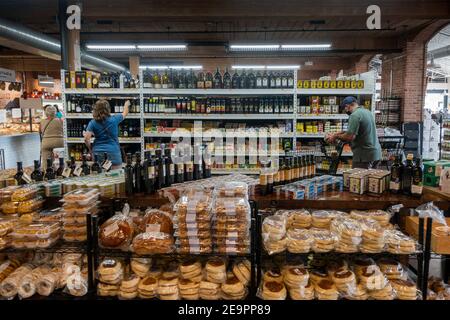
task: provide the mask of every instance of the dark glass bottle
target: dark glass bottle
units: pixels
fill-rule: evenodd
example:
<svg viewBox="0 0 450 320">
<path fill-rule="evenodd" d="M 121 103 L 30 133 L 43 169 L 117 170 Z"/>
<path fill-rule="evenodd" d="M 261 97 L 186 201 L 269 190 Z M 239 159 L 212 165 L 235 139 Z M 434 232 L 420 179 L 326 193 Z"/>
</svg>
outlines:
<svg viewBox="0 0 450 320">
<path fill-rule="evenodd" d="M 390 190 L 393 193 L 399 193 L 402 189 L 402 166 L 400 162 L 399 158 L 398 156 L 394 158 L 394 162 L 392 166 L 391 167 Z"/>
<path fill-rule="evenodd" d="M 187 181 L 192 181 L 194 177 L 193 175 L 194 167 L 191 154 L 189 153 L 191 152 L 185 152 L 184 163 L 184 180 Z M 187 148 L 191 148 L 189 145 Z"/>
<path fill-rule="evenodd" d="M 413 164 L 412 162 L 413 158 L 412 154 L 408 154 L 405 166 L 403 167 L 402 176 L 402 189 L 403 193 L 408 195 L 411 194 L 411 190 L 413 175 Z"/>
<path fill-rule="evenodd" d="M 316 174 L 316 163 L 315 156 L 313 155 L 311 155 L 311 168 L 312 172 L 311 176 L 314 177 Z"/>
<path fill-rule="evenodd" d="M 81 167 L 82 171 L 82 175 L 84 175 L 85 176 L 90 174 L 90 167 L 87 162 L 87 159 L 86 154 L 83 154 L 82 157 L 82 163 Z"/>
<path fill-rule="evenodd" d="M 239 80 L 240 80 L 239 88 L 243 89 L 247 89 L 248 87 L 248 79 L 247 75 L 245 71 L 245 69 L 244 69 L 241 75 Z"/>
<path fill-rule="evenodd" d="M 59 158 L 59 166 L 57 170 L 56 171 L 56 175 L 58 178 L 62 178 L 63 177 L 62 174 L 64 170 L 65 166 L 64 162 L 64 158 Z"/>
<path fill-rule="evenodd" d="M 46 172 L 44 176 L 44 179 L 48 181 L 48 180 L 52 180 L 56 178 L 56 174 L 54 169 L 53 166 L 53 160 L 52 158 L 48 158 L 47 161 L 47 165 Z"/>
<path fill-rule="evenodd" d="M 263 77 L 260 71 L 258 71 L 256 75 L 256 88 L 260 89 L 263 88 Z"/>
<path fill-rule="evenodd" d="M 248 88 L 251 89 L 256 88 L 256 78 L 252 70 L 251 69 L 248 75 Z"/>
<path fill-rule="evenodd" d="M 125 175 L 125 190 L 127 195 L 132 195 L 134 191 L 134 170 L 132 164 L 132 155 L 131 153 L 127 153 L 126 158 L 126 164 L 124 169 Z"/>
<path fill-rule="evenodd" d="M 133 169 L 134 179 L 134 189 L 135 193 L 139 193 L 143 192 L 144 187 L 143 176 L 143 171 L 140 152 L 136 152 L 135 157 L 136 161 Z"/>
<path fill-rule="evenodd" d="M 24 180 L 23 175 L 24 175 L 23 166 L 22 162 L 17 162 L 17 171 L 15 175 L 14 174 L 14 179 L 15 179 L 18 185 L 23 185 L 28 183 Z"/>
<path fill-rule="evenodd" d="M 165 186 L 167 187 L 171 186 L 174 182 L 175 178 L 175 168 L 171 155 L 171 149 L 169 148 L 164 149 L 165 157 L 164 155 L 165 161 L 165 166 L 166 166 L 165 170 L 166 174 L 165 181 Z"/>
<path fill-rule="evenodd" d="M 98 159 L 96 155 L 94 155 L 94 159 L 93 163 L 91 167 L 91 174 L 100 174 L 102 172 L 102 168 L 98 162 Z"/>
<path fill-rule="evenodd" d="M 232 77 L 232 87 L 233 89 L 237 89 L 240 88 L 240 77 L 237 71 L 235 71 Z"/>
<path fill-rule="evenodd" d="M 267 71 L 264 71 L 263 75 L 262 76 L 262 88 L 269 88 L 269 77 L 267 73 Z"/>
<path fill-rule="evenodd" d="M 31 174 L 31 178 L 32 180 L 37 182 L 39 181 L 43 181 L 44 175 L 42 171 L 41 170 L 40 165 L 40 161 L 38 160 L 34 160 L 34 169 L 32 173 Z"/>
<path fill-rule="evenodd" d="M 208 71 L 206 74 L 205 79 L 205 89 L 209 89 L 212 88 L 213 84 L 213 78 L 212 73 Z"/>
<path fill-rule="evenodd" d="M 161 189 L 161 188 L 165 187 L 165 179 L 166 174 L 165 169 L 165 162 L 162 154 L 162 150 L 160 149 L 156 149 L 156 154 L 158 169 L 157 167 L 158 175 L 158 180 L 156 184 L 157 185 L 157 189 Z"/>
<path fill-rule="evenodd" d="M 148 152 L 146 152 L 146 160 L 144 161 L 143 170 L 145 176 L 144 177 L 145 191 L 147 194 L 151 194 L 155 192 L 155 180 L 156 176 L 155 171 L 155 161 L 153 156 Z"/>
<path fill-rule="evenodd" d="M 309 164 L 309 160 L 307 156 L 305 154 L 304 159 L 304 178 L 310 178 L 310 174 L 311 174 L 309 170 L 310 168 Z"/>
<path fill-rule="evenodd" d="M 213 84 L 213 88 L 214 88 L 218 89 L 223 88 L 222 76 L 218 67 L 217 66 L 216 72 L 214 76 Z"/>
<path fill-rule="evenodd" d="M 413 167 L 413 175 L 411 188 L 411 192 L 412 196 L 420 198 L 422 196 L 423 186 L 423 172 L 421 160 L 420 158 L 415 158 L 415 163 Z"/>
<path fill-rule="evenodd" d="M 228 68 L 225 68 L 225 72 L 223 76 L 223 88 L 226 89 L 231 89 L 232 87 L 232 79 L 230 73 L 228 72 Z"/>
</svg>

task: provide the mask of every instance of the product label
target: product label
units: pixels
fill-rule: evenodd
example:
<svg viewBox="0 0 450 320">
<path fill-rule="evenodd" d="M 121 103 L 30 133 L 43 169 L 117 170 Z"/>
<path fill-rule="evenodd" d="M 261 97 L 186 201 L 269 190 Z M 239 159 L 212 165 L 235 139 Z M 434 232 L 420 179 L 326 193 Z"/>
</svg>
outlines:
<svg viewBox="0 0 450 320">
<path fill-rule="evenodd" d="M 106 160 L 104 164 L 102 166 L 103 169 L 107 171 L 111 168 L 112 164 L 113 163 L 109 160 Z"/>
<path fill-rule="evenodd" d="M 155 176 L 155 169 L 152 165 L 152 167 L 148 167 L 148 175 L 149 179 L 153 179 Z"/>
<path fill-rule="evenodd" d="M 146 224 L 146 231 L 144 232 L 160 232 L 160 226 L 161 228 L 160 224 Z"/>
<path fill-rule="evenodd" d="M 187 236 L 190 237 L 197 236 L 198 234 L 198 233 L 197 229 L 188 229 L 187 232 Z"/>
<path fill-rule="evenodd" d="M 259 181 L 260 185 L 267 185 L 267 175 L 263 174 L 260 174 Z"/>
<path fill-rule="evenodd" d="M 233 239 L 233 240 L 228 239 L 227 238 L 225 242 L 228 247 L 228 245 L 235 246 L 239 243 L 237 241 Z"/>
<path fill-rule="evenodd" d="M 22 176 L 22 178 L 25 182 L 30 183 L 32 183 L 32 179 L 31 178 L 28 174 L 24 172 Z"/>
<path fill-rule="evenodd" d="M 423 185 L 413 185 L 412 184 L 411 189 L 412 194 L 414 194 L 418 195 L 422 194 L 423 187 L 421 186 Z"/>
<path fill-rule="evenodd" d="M 400 190 L 400 183 L 394 181 L 390 181 L 389 188 L 390 186 L 390 190 Z"/>
<path fill-rule="evenodd" d="M 174 175 L 175 173 L 175 168 L 174 164 L 171 164 L 169 165 L 170 175 Z"/>
<path fill-rule="evenodd" d="M 70 168 L 64 168 L 63 173 L 62 171 L 62 176 L 66 178 L 68 178 L 70 176 L 71 170 Z"/>
<path fill-rule="evenodd" d="M 74 177 L 75 176 L 79 176 L 78 177 L 81 175 L 82 171 L 82 170 L 81 166 L 77 165 L 73 172 Z"/>
</svg>

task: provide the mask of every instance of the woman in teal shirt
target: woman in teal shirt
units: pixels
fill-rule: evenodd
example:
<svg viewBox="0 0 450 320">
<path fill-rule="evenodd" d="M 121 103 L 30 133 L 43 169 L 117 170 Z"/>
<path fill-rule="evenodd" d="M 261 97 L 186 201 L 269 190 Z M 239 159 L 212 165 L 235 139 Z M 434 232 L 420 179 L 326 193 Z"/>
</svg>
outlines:
<svg viewBox="0 0 450 320">
<path fill-rule="evenodd" d="M 118 137 L 119 131 L 119 125 L 129 113 L 130 100 L 125 102 L 123 114 L 110 115 L 110 106 L 108 100 L 98 100 L 93 107 L 93 120 L 90 121 L 85 132 L 85 143 L 89 150 L 96 160 L 101 164 L 104 160 L 104 153 L 107 153 L 108 158 L 112 163 L 112 169 L 117 169 L 122 167 L 122 159 Z M 95 137 L 93 144 L 90 143 L 93 136 Z"/>
</svg>

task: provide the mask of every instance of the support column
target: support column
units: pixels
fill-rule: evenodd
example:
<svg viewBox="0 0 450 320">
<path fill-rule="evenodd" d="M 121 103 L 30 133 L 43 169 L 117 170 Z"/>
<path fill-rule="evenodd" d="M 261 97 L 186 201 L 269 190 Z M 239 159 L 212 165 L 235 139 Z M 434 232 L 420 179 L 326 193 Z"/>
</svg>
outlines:
<svg viewBox="0 0 450 320">
<path fill-rule="evenodd" d="M 65 0 L 59 0 L 58 5 L 58 19 L 61 41 L 61 63 L 62 69 L 67 70 L 69 69 L 68 57 L 67 55 L 68 41 L 66 21 L 66 15 L 67 1 Z"/>
<path fill-rule="evenodd" d="M 133 78 L 137 78 L 139 74 L 140 58 L 139 56 L 130 56 L 129 59 L 129 66 L 130 72 Z"/>
<path fill-rule="evenodd" d="M 70 30 L 68 33 L 68 58 L 69 70 L 80 71 L 81 71 L 81 64 L 80 43 L 80 31 L 78 30 Z"/>
</svg>

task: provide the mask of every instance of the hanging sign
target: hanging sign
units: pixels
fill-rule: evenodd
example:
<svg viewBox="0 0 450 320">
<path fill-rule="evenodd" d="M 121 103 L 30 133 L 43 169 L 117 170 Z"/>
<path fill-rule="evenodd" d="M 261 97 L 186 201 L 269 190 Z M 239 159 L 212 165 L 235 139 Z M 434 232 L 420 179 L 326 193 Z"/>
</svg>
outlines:
<svg viewBox="0 0 450 320">
<path fill-rule="evenodd" d="M 11 82 L 16 82 L 16 75 L 14 70 L 7 69 L 3 68 L 0 68 L 0 81 Z"/>
</svg>

